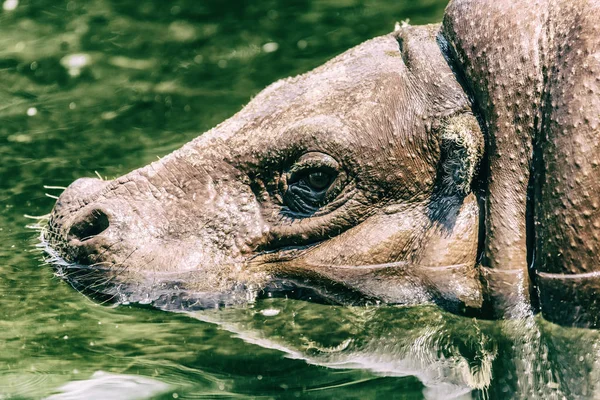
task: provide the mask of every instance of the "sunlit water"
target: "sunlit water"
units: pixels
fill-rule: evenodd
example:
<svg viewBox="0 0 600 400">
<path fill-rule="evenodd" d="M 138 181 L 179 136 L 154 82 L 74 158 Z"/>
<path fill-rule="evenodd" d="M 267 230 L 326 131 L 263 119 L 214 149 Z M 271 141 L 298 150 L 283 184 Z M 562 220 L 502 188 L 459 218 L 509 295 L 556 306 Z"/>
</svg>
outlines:
<svg viewBox="0 0 600 400">
<path fill-rule="evenodd" d="M 600 337 L 593 331 L 559 328 L 538 318 L 507 322 L 481 321 L 455 316 L 433 307 L 341 307 L 281 299 L 263 299 L 247 307 L 182 314 L 132 306 L 111 307 L 95 304 L 54 276 L 51 268 L 41 262 L 36 232 L 25 227 L 35 222 L 23 216 L 47 214 L 62 188 L 80 176 L 117 176 L 162 156 L 234 113 L 264 86 L 278 78 L 304 72 L 365 39 L 390 31 L 396 21 L 410 18 L 412 24 L 440 21 L 445 1 L 372 1 L 368 6 L 349 1 L 271 1 L 249 2 L 197 1 L 114 1 L 4 0 L 0 18 L 0 244 L 0 399 L 295 398 L 419 398 L 600 398 Z"/>
</svg>

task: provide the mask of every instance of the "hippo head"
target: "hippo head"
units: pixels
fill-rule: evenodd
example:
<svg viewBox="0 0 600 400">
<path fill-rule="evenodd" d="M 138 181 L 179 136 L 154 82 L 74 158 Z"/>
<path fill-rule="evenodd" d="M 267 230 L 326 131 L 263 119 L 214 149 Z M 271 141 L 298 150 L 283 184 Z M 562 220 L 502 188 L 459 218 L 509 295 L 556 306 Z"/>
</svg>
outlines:
<svg viewBox="0 0 600 400">
<path fill-rule="evenodd" d="M 447 62 L 439 25 L 408 27 L 361 44 L 309 73 L 274 83 L 259 94 L 237 114 L 161 160 L 110 181 L 87 178 L 77 180 L 65 190 L 56 203 L 43 239 L 61 272 L 73 285 L 119 301 L 149 302 L 204 307 L 243 302 L 261 295 L 279 293 L 347 302 L 377 301 L 407 304 L 435 301 L 457 310 L 477 310 L 482 302 L 479 278 L 475 272 L 479 229 L 479 208 L 471 185 L 483 152 L 483 137 L 468 99 Z"/>
</svg>

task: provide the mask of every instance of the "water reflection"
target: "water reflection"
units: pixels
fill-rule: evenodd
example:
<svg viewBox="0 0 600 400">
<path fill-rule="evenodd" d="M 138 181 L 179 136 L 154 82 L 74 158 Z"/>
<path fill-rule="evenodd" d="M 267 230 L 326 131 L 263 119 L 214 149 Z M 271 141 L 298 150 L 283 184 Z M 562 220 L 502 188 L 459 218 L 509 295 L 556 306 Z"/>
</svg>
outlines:
<svg viewBox="0 0 600 400">
<path fill-rule="evenodd" d="M 144 377 L 125 375 L 112 374 L 101 371 L 96 371 L 89 379 L 70 382 L 58 389 L 62 393 L 49 396 L 44 400 L 77 400 L 81 399 L 94 400 L 103 400 L 107 399 L 116 400 L 138 400 L 152 398 L 158 394 L 166 392 L 169 388 L 167 385 L 157 380 Z"/>
<path fill-rule="evenodd" d="M 128 388 L 144 381 L 168 398 L 175 393 L 181 398 L 257 395 L 310 398 L 365 398 L 381 393 L 402 398 L 446 399 L 451 398 L 498 398 L 527 399 L 596 398 L 600 393 L 599 383 L 600 335 L 597 331 L 568 329 L 545 322 L 538 317 L 520 321 L 485 321 L 461 317 L 444 312 L 434 306 L 406 307 L 341 307 L 287 299 L 262 299 L 246 307 L 228 308 L 183 314 L 131 307 L 107 308 L 88 302 L 81 296 L 68 302 L 68 311 L 59 306 L 18 326 L 8 322 L 0 323 L 4 346 L 3 357 L 11 368 L 0 373 L 0 387 L 5 395 L 18 395 L 26 397 L 81 398 L 112 390 L 129 397 Z M 38 326 L 24 338 L 18 334 L 24 326 Z M 110 371 L 108 375 L 97 375 L 99 370 Z M 72 292 L 64 291 L 67 300 Z"/>
<path fill-rule="evenodd" d="M 448 314 L 432 306 L 411 308 L 395 307 L 336 307 L 305 304 L 288 300 L 272 299 L 257 303 L 253 308 L 195 312 L 194 317 L 217 324 L 247 342 L 284 352 L 288 357 L 331 368 L 357 368 L 369 370 L 380 376 L 416 376 L 424 386 L 423 396 L 430 399 L 465 398 L 499 398 L 532 399 L 595 398 L 600 395 L 598 346 L 600 337 L 595 331 L 566 329 L 532 317 L 523 320 L 498 322 L 463 318 Z M 585 342 L 568 341 L 575 334 L 585 336 Z M 563 346 L 555 346 L 558 340 Z"/>
<path fill-rule="evenodd" d="M 308 314 L 305 305 L 284 303 L 272 304 L 270 310 L 282 311 L 285 316 L 275 319 L 265 316 L 264 310 L 249 310 L 241 315 L 240 310 L 224 310 L 212 313 L 206 312 L 194 314 L 197 318 L 215 323 L 250 343 L 282 351 L 290 358 L 301 359 L 313 364 L 339 369 L 348 368 L 366 369 L 381 375 L 402 377 L 411 376 L 417 377 L 425 387 L 423 393 L 426 398 L 463 398 L 477 388 L 488 388 L 491 377 L 491 364 L 498 350 L 489 345 L 487 337 L 483 336 L 476 323 L 474 331 L 461 344 L 475 357 L 468 361 L 460 352 L 459 344 L 449 342 L 449 333 L 441 314 L 422 312 L 408 309 L 399 311 L 395 323 L 389 324 L 389 313 L 379 309 L 339 310 L 335 318 L 328 314 L 328 329 L 317 328 L 323 322 L 312 313 Z M 383 317 L 385 325 L 381 325 Z"/>
</svg>

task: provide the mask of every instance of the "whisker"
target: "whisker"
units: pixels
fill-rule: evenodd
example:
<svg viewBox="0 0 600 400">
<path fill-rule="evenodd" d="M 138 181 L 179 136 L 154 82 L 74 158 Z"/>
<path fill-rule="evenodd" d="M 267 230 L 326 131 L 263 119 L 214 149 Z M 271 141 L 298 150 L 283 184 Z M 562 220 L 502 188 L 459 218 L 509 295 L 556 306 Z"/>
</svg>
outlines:
<svg viewBox="0 0 600 400">
<path fill-rule="evenodd" d="M 138 250 L 137 246 L 123 261 L 123 262 L 120 263 L 123 264 L 134 254 L 132 253 L 134 253 Z"/>
<path fill-rule="evenodd" d="M 58 196 L 50 195 L 52 194 L 45 193 L 46 196 L 52 198 L 56 200 L 60 199 L 59 198 Z"/>
<path fill-rule="evenodd" d="M 66 271 L 65 277 L 69 277 L 73 275 L 77 274 L 77 277 L 81 279 L 86 279 L 91 276 L 92 277 L 98 272 L 93 270 L 82 272 L 79 270 L 72 269 Z"/>
<path fill-rule="evenodd" d="M 120 274 L 126 271 L 129 267 L 130 266 L 126 264 L 126 261 L 138 250 L 137 246 L 121 263 L 118 264 L 120 265 L 115 266 L 115 270 L 116 274 Z"/>
<path fill-rule="evenodd" d="M 96 288 L 102 288 L 106 286 L 112 279 L 111 277 L 104 277 L 102 278 L 90 283 L 87 287 L 88 291 L 90 289 L 94 290 Z"/>
<path fill-rule="evenodd" d="M 67 188 L 68 187 L 59 186 L 43 185 L 43 188 L 45 189 L 66 190 Z"/>
<path fill-rule="evenodd" d="M 111 244 L 104 249 L 98 256 L 99 257 L 101 257 L 109 250 L 114 246 L 118 244 L 118 242 L 115 242 Z"/>
<path fill-rule="evenodd" d="M 109 297 L 108 297 L 104 300 L 98 303 L 101 305 L 105 305 L 114 301 L 112 300 L 119 296 L 120 292 L 120 287 L 119 285 L 116 289 L 116 292 Z M 118 301 L 115 303 L 119 303 Z"/>
<path fill-rule="evenodd" d="M 50 213 L 47 214 L 39 216 L 35 216 L 27 214 L 23 214 L 24 217 L 29 219 L 38 220 L 48 220 L 50 216 Z"/>
<path fill-rule="evenodd" d="M 105 300 L 102 301 L 97 304 L 103 305 L 103 306 L 108 304 L 112 302 L 115 297 L 117 297 L 117 294 L 115 293 Z"/>
<path fill-rule="evenodd" d="M 44 227 L 37 223 L 35 224 L 29 224 L 25 225 L 25 228 L 35 230 L 40 230 L 44 229 Z"/>
<path fill-rule="evenodd" d="M 104 265 L 108 265 L 112 264 L 108 261 L 100 261 L 102 262 L 97 262 L 90 265 L 87 268 L 85 268 L 93 271 L 99 267 L 101 267 L 101 269 Z"/>
</svg>

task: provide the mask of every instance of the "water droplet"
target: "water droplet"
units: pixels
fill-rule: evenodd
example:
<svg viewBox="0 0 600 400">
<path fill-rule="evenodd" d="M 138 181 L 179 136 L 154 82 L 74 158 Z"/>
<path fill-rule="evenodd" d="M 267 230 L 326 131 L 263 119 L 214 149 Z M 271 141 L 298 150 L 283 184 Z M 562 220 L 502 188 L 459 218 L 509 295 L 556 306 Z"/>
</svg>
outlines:
<svg viewBox="0 0 600 400">
<path fill-rule="evenodd" d="M 266 310 L 261 310 L 261 314 L 264 316 L 269 317 L 278 315 L 280 312 L 280 310 L 278 309 L 264 309 Z"/>
<path fill-rule="evenodd" d="M 19 2 L 18 0 L 5 0 L 3 4 L 3 10 L 7 11 L 11 11 L 15 10 L 18 6 Z"/>
<path fill-rule="evenodd" d="M 262 46 L 262 50 L 266 53 L 271 53 L 277 51 L 279 47 L 278 43 L 274 42 L 271 42 L 267 43 Z"/>
<path fill-rule="evenodd" d="M 60 60 L 61 65 L 67 69 L 69 74 L 74 77 L 79 76 L 81 72 L 81 70 L 89 64 L 91 60 L 90 56 L 86 54 L 80 53 L 75 54 L 71 54 L 64 57 Z"/>
</svg>

